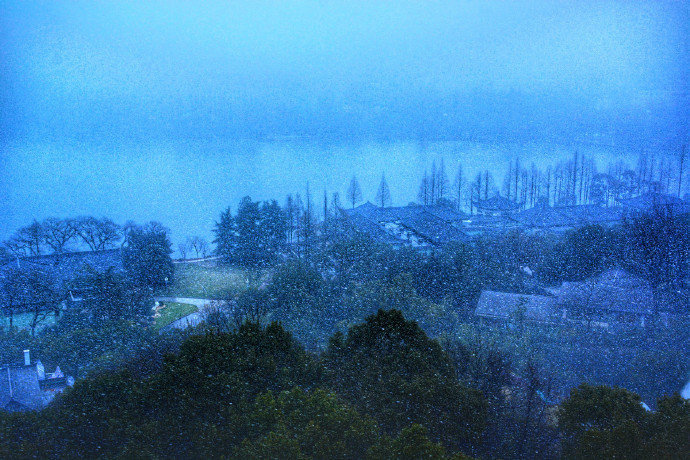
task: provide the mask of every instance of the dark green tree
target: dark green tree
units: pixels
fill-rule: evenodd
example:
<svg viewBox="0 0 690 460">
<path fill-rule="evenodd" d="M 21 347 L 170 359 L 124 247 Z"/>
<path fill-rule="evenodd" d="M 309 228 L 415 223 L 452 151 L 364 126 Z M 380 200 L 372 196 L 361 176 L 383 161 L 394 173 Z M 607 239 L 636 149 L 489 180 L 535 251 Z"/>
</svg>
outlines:
<svg viewBox="0 0 690 460">
<path fill-rule="evenodd" d="M 216 245 L 215 254 L 221 258 L 223 262 L 228 263 L 232 262 L 234 254 L 234 249 L 236 244 L 237 232 L 235 219 L 232 215 L 230 207 L 221 213 L 219 221 L 215 223 L 215 227 L 214 231 L 215 235 L 213 242 Z"/>
<path fill-rule="evenodd" d="M 84 320 L 84 324 L 93 327 L 97 327 L 105 322 L 122 320 L 148 322 L 151 317 L 151 307 L 153 303 L 149 290 L 134 282 L 124 274 L 116 272 L 112 267 L 103 273 L 89 268 L 75 283 L 79 291 L 84 293 L 79 317 Z"/>
<path fill-rule="evenodd" d="M 123 249 L 123 264 L 128 275 L 133 282 L 141 286 L 154 288 L 164 286 L 173 282 L 174 268 L 171 256 L 172 252 L 171 242 L 168 236 L 168 230 L 157 222 L 151 222 L 141 226 L 134 225 L 127 227 Z"/>
<path fill-rule="evenodd" d="M 331 374 L 331 385 L 360 411 L 372 415 L 387 433 L 395 434 L 412 423 L 419 423 L 429 428 L 432 439 L 439 441 L 452 448 L 473 448 L 485 427 L 488 407 L 486 400 L 479 391 L 464 387 L 458 381 L 453 364 L 437 342 L 428 338 L 415 322 L 406 321 L 401 312 L 395 310 L 381 311 L 369 317 L 364 324 L 353 326 L 345 337 L 338 333 L 331 339 L 325 358 L 326 365 Z"/>
<path fill-rule="evenodd" d="M 245 266 L 256 267 L 274 263 L 285 244 L 288 226 L 286 215 L 275 200 L 262 203 L 252 201 L 250 197 L 244 197 L 240 202 L 236 216 L 232 216 L 229 208 L 220 216 L 220 221 L 216 223 L 215 234 L 216 254 L 222 257 L 225 262 L 230 262 Z"/>
</svg>

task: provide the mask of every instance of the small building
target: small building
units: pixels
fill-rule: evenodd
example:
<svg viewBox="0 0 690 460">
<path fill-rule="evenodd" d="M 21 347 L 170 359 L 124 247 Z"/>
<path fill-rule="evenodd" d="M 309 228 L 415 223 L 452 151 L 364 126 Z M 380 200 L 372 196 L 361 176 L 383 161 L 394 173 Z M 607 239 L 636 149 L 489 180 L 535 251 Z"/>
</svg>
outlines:
<svg viewBox="0 0 690 460">
<path fill-rule="evenodd" d="M 517 203 L 497 194 L 494 197 L 486 199 L 473 200 L 473 204 L 476 209 L 478 214 L 492 216 L 502 216 L 511 215 L 517 212 L 521 208 L 521 204 Z"/>
<path fill-rule="evenodd" d="M 55 396 L 74 384 L 74 379 L 63 374 L 58 366 L 53 373 L 46 373 L 43 364 L 38 360 L 31 362 L 30 350 L 24 350 L 24 364 L 10 364 L 0 366 L 0 410 L 11 412 L 17 412 L 35 410 L 40 410 L 52 401 Z"/>
<path fill-rule="evenodd" d="M 568 318 L 589 322 L 594 321 L 600 326 L 607 327 L 614 325 L 627 325 L 644 327 L 651 318 L 658 316 L 665 322 L 669 314 L 673 314 L 676 310 L 669 297 L 662 292 L 654 290 L 648 281 L 620 269 L 610 269 L 600 275 L 581 282 L 564 282 L 559 288 L 550 288 L 549 292 L 555 295 L 559 306 L 568 311 Z"/>
<path fill-rule="evenodd" d="M 620 269 L 611 269 L 598 276 L 579 282 L 564 282 L 560 286 L 546 289 L 547 295 L 530 295 L 484 290 L 481 294 L 474 314 L 481 319 L 507 322 L 526 321 L 546 323 L 583 323 L 604 328 L 645 328 L 652 320 L 659 324 L 667 326 L 682 311 L 688 311 L 687 299 L 668 292 L 653 289 L 648 281 Z"/>
<path fill-rule="evenodd" d="M 622 198 L 617 200 L 624 209 L 626 215 L 636 216 L 636 215 L 653 213 L 656 211 L 667 211 L 676 214 L 690 213 L 690 203 L 687 201 L 672 195 L 665 194 L 654 192 L 649 192 L 636 197 L 628 198 Z"/>
<path fill-rule="evenodd" d="M 415 205 L 402 207 L 378 207 L 368 202 L 353 209 L 343 211 L 344 216 L 352 230 L 366 234 L 378 241 L 389 244 L 395 248 L 410 247 L 421 250 L 430 250 L 455 241 L 464 241 L 469 238 L 460 228 L 465 215 L 448 207 Z"/>
<path fill-rule="evenodd" d="M 535 206 L 515 214 L 512 218 L 524 226 L 527 231 L 542 233 L 546 232 L 559 233 L 589 225 L 598 225 L 606 227 L 611 227 L 621 223 L 623 215 L 622 208 L 618 207 L 603 207 L 595 205 L 550 206 L 542 201 Z"/>
</svg>

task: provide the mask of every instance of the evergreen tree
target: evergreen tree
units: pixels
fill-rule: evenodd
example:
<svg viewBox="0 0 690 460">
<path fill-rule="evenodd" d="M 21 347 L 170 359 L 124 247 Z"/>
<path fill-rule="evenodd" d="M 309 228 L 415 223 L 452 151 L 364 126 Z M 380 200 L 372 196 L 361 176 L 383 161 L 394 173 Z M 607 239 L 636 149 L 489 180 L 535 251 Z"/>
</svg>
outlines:
<svg viewBox="0 0 690 460">
<path fill-rule="evenodd" d="M 214 232 L 216 236 L 213 242 L 216 245 L 215 254 L 220 257 L 222 261 L 227 263 L 231 261 L 233 255 L 236 231 L 236 225 L 234 217 L 232 215 L 230 207 L 221 213 L 220 220 L 216 222 Z"/>
<path fill-rule="evenodd" d="M 252 201 L 250 197 L 244 197 L 239 205 L 237 215 L 233 218 L 228 208 L 221 216 L 220 222 L 216 224 L 216 253 L 222 257 L 224 261 L 231 262 L 246 266 L 259 266 L 274 261 L 286 242 L 289 226 L 286 215 L 275 200 L 260 203 Z"/>
<path fill-rule="evenodd" d="M 161 287 L 173 281 L 174 268 L 171 257 L 172 251 L 172 245 L 168 235 L 168 230 L 157 222 L 151 222 L 142 226 L 133 225 L 128 228 L 125 237 L 125 243 L 123 249 L 123 264 L 130 278 L 137 284 L 149 287 Z"/>
</svg>

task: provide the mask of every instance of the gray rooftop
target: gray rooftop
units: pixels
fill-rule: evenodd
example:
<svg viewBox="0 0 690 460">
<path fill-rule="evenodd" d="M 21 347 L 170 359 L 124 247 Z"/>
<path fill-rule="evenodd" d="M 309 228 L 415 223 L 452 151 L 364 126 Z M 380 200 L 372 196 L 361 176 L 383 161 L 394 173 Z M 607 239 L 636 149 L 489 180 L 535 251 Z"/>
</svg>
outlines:
<svg viewBox="0 0 690 460">
<path fill-rule="evenodd" d="M 609 311 L 623 313 L 630 313 L 639 315 L 651 313 L 655 311 L 670 311 L 674 310 L 667 297 L 654 292 L 649 282 L 620 269 L 611 269 L 596 277 L 582 282 L 566 282 L 560 287 L 551 291 L 558 296 L 558 305 L 569 306 L 579 306 L 593 308 L 603 311 Z"/>
<path fill-rule="evenodd" d="M 631 198 L 619 199 L 617 200 L 621 205 L 630 210 L 647 213 L 652 211 L 656 208 L 663 208 L 670 209 L 675 212 L 682 213 L 690 212 L 690 203 L 682 199 L 672 195 L 650 192 L 639 196 Z"/>
<path fill-rule="evenodd" d="M 357 230 L 367 234 L 380 241 L 394 245 L 407 245 L 415 247 L 427 247 L 440 246 L 455 241 L 465 240 L 467 236 L 459 228 L 465 215 L 450 208 L 439 206 L 414 206 L 379 208 L 369 202 L 356 208 L 343 211 Z"/>
<path fill-rule="evenodd" d="M 44 394 L 40 387 L 35 364 L 28 366 L 12 365 L 0 367 L 0 409 L 11 411 L 34 410 L 42 408 L 45 403 L 44 398 Z"/>
</svg>

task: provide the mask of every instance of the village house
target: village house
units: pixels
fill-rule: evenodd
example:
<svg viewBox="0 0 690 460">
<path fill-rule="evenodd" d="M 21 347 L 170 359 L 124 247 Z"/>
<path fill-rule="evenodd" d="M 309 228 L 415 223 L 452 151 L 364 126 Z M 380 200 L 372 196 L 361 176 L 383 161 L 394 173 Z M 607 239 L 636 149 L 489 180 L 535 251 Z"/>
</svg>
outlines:
<svg viewBox="0 0 690 460">
<path fill-rule="evenodd" d="M 616 200 L 623 208 L 626 215 L 632 217 L 642 214 L 647 214 L 661 210 L 665 210 L 675 214 L 679 214 L 690 213 L 690 201 L 671 195 L 653 192 L 649 192 L 639 196 L 630 198 L 623 198 Z"/>
<path fill-rule="evenodd" d="M 493 198 L 473 200 L 473 204 L 478 214 L 488 216 L 508 216 L 518 212 L 522 205 L 497 194 Z"/>
<path fill-rule="evenodd" d="M 526 231 L 533 233 L 560 233 L 588 225 L 598 225 L 606 227 L 610 227 L 620 223 L 623 215 L 621 207 L 605 207 L 593 205 L 550 206 L 546 200 L 541 200 L 533 207 L 519 212 L 511 218 L 520 223 Z"/>
<path fill-rule="evenodd" d="M 478 320 L 508 323 L 518 321 L 524 321 L 555 324 L 568 322 L 586 324 L 607 329 L 612 328 L 644 328 L 652 321 L 665 326 L 669 326 L 669 321 L 680 309 L 678 303 L 683 301 L 665 292 L 654 290 L 648 281 L 620 269 L 611 269 L 597 276 L 581 282 L 564 282 L 559 286 L 546 289 L 546 295 L 530 295 L 484 290 L 481 294 L 475 312 Z"/>
<path fill-rule="evenodd" d="M 15 412 L 35 410 L 40 410 L 48 404 L 59 394 L 74 384 L 74 379 L 69 376 L 65 376 L 58 366 L 53 373 L 47 373 L 42 363 L 38 360 L 31 362 L 30 350 L 24 350 L 24 364 L 8 364 L 0 366 L 0 410 Z"/>
<path fill-rule="evenodd" d="M 466 216 L 462 213 L 447 207 L 438 205 L 434 206 L 410 205 L 403 207 L 378 207 L 368 202 L 353 209 L 343 210 L 344 216 L 353 230 L 366 234 L 379 241 L 389 244 L 395 248 L 407 246 L 422 250 L 431 250 L 442 246 L 451 242 L 467 240 L 467 235 L 460 229 L 462 221 Z"/>
</svg>

